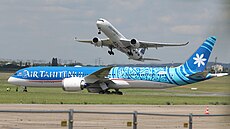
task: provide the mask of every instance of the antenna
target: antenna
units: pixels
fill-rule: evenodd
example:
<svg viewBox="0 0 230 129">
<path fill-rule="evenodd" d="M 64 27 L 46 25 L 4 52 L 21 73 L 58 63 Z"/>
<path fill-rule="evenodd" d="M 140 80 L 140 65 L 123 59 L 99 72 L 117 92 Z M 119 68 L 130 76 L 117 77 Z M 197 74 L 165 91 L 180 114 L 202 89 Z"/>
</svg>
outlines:
<svg viewBox="0 0 230 129">
<path fill-rule="evenodd" d="M 215 73 L 216 74 L 218 70 L 217 61 L 217 57 L 215 57 L 214 69 Z"/>
</svg>

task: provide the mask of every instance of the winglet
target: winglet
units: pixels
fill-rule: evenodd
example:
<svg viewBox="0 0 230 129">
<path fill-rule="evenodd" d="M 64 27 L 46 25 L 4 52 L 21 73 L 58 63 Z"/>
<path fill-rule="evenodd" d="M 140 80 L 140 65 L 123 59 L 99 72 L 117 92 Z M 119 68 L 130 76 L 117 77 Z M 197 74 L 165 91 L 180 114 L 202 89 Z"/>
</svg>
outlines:
<svg viewBox="0 0 230 129">
<path fill-rule="evenodd" d="M 186 46 L 185 45 L 189 44 L 189 41 L 187 42 L 182 46 Z"/>
</svg>

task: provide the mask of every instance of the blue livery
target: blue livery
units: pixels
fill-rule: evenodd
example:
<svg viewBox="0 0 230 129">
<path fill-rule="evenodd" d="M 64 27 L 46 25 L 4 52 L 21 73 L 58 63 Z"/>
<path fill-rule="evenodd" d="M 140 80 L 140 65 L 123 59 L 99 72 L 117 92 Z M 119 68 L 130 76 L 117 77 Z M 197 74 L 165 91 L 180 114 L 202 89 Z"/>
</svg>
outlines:
<svg viewBox="0 0 230 129">
<path fill-rule="evenodd" d="M 204 71 L 209 58 L 216 41 L 216 37 L 213 36 L 206 39 L 202 45 L 195 52 L 185 63 L 177 67 L 172 68 L 170 67 L 31 67 L 22 69 L 18 71 L 8 79 L 9 82 L 16 85 L 27 86 L 35 86 L 52 87 L 56 86 L 61 87 L 66 91 L 78 91 L 86 88 L 89 92 L 98 93 L 110 93 L 109 89 L 115 89 L 116 93 L 122 94 L 118 89 L 133 88 L 149 88 L 147 89 L 156 88 L 166 88 L 189 84 L 194 83 L 208 79 L 214 76 L 214 75 Z"/>
</svg>

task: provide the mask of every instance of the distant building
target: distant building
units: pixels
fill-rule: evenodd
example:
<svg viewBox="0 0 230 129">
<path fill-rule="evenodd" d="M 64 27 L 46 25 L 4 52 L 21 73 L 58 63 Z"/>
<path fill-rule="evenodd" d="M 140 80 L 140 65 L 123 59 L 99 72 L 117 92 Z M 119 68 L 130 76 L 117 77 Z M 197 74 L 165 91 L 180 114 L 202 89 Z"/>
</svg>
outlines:
<svg viewBox="0 0 230 129">
<path fill-rule="evenodd" d="M 57 58 L 53 58 L 52 61 L 52 66 L 58 66 L 58 63 Z"/>
<path fill-rule="evenodd" d="M 215 73 L 219 73 L 224 71 L 224 67 L 222 65 L 216 64 L 211 67 L 214 72 L 215 70 Z"/>
</svg>

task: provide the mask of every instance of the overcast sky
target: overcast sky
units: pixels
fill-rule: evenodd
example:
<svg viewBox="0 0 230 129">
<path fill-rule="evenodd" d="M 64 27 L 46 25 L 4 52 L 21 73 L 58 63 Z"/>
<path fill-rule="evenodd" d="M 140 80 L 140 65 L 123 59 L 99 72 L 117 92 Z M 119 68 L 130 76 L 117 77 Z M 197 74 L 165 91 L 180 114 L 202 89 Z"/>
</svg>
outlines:
<svg viewBox="0 0 230 129">
<path fill-rule="evenodd" d="M 140 62 L 129 60 L 126 55 L 116 50 L 114 56 L 110 56 L 107 52 L 108 48 L 104 47 L 102 48 L 87 44 L 79 43 L 73 40 L 75 36 L 82 39 L 92 39 L 95 35 L 103 39 L 105 35 L 98 35 L 97 32 L 96 22 L 98 18 L 105 18 L 110 22 L 127 38 L 135 38 L 139 40 L 143 40 L 165 42 L 190 42 L 187 46 L 181 47 L 166 47 L 157 49 L 148 49 L 145 55 L 147 57 L 158 58 L 162 60 L 160 63 L 185 62 L 202 43 L 207 37 L 213 35 L 217 36 L 217 42 L 209 61 L 214 61 L 216 56 L 219 62 L 230 63 L 230 1 L 228 0 L 129 0 L 41 0 L 0 0 L 0 59 L 39 60 L 51 61 L 53 57 L 64 60 L 71 60 L 88 64 L 95 64 L 95 59 L 101 58 L 103 64 L 109 64 L 114 63 L 118 64 L 125 63 L 140 63 Z M 153 63 L 147 61 L 143 63 Z"/>
</svg>

